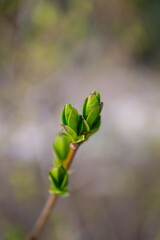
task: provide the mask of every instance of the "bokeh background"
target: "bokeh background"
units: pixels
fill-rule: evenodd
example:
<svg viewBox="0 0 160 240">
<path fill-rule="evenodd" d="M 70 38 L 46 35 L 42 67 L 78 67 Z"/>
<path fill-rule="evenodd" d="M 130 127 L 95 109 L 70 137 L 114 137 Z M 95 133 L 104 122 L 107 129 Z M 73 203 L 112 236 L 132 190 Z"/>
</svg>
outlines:
<svg viewBox="0 0 160 240">
<path fill-rule="evenodd" d="M 60 130 L 60 115 L 64 104 L 71 103 L 81 111 L 81 107 L 86 96 L 94 90 L 101 93 L 104 104 L 101 129 L 87 142 L 79 149 L 72 167 L 73 172 L 70 179 L 71 196 L 60 199 L 40 239 L 99 240 L 160 240 L 160 110 L 160 4 L 159 0 L 39 0 L 0 0 L 0 7 L 0 240 L 20 240 L 25 239 L 35 222 L 48 196 L 48 172 L 52 165 L 53 157 L 52 144 L 56 133 Z"/>
</svg>

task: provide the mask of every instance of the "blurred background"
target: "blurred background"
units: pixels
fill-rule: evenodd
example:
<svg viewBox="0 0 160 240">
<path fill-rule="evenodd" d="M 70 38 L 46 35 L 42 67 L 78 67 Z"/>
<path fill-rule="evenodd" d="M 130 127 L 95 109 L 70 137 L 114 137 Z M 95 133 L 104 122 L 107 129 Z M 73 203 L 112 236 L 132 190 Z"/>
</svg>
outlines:
<svg viewBox="0 0 160 240">
<path fill-rule="evenodd" d="M 0 240 L 20 240 L 25 239 L 35 222 L 48 196 L 48 172 L 51 167 L 54 157 L 52 149 L 52 145 L 55 135 L 60 129 L 60 121 L 61 111 L 65 103 L 72 103 L 81 113 L 81 107 L 86 96 L 94 90 L 101 93 L 104 104 L 102 115 L 102 125 L 99 131 L 79 149 L 72 167 L 73 172 L 70 179 L 71 196 L 60 199 L 40 239 L 99 240 L 160 240 L 160 102 L 160 0 L 83 0 L 79 1 L 69 0 L 0 0 L 0 7 Z"/>
</svg>

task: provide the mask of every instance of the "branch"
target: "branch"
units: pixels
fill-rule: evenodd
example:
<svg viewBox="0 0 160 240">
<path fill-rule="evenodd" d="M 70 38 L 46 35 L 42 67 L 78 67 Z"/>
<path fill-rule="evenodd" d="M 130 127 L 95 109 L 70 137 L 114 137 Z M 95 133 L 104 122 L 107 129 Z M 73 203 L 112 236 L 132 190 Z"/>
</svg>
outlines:
<svg viewBox="0 0 160 240">
<path fill-rule="evenodd" d="M 38 240 L 40 234 L 44 228 L 47 222 L 52 210 L 53 209 L 58 198 L 58 195 L 50 195 L 46 202 L 44 207 L 33 229 L 30 236 L 29 236 L 28 240 Z M 65 161 L 64 168 L 67 169 L 69 168 L 73 160 L 75 154 L 80 144 L 75 144 L 71 143 L 70 145 L 70 149 L 67 157 Z"/>
</svg>

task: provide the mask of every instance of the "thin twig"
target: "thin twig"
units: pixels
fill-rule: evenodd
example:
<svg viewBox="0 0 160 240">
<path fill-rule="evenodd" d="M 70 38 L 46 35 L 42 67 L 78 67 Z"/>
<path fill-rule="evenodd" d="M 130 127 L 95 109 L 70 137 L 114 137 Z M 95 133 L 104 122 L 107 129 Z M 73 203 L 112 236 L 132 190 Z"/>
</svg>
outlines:
<svg viewBox="0 0 160 240">
<path fill-rule="evenodd" d="M 33 229 L 30 236 L 29 236 L 28 240 L 38 240 L 40 234 L 44 228 L 51 213 L 52 209 L 53 209 L 58 198 L 58 195 L 50 195 L 46 202 L 44 207 Z M 69 168 L 71 164 L 75 154 L 80 144 L 76 144 L 76 145 L 71 143 L 70 146 L 70 150 L 67 157 L 65 161 L 64 168 L 67 169 Z"/>
</svg>

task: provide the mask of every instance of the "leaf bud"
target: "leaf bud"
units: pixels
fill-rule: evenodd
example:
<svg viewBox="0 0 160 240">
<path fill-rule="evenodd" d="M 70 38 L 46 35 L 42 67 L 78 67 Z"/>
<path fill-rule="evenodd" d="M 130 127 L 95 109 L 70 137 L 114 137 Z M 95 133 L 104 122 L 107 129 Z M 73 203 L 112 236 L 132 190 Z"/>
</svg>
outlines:
<svg viewBox="0 0 160 240">
<path fill-rule="evenodd" d="M 53 144 L 53 148 L 56 155 L 56 161 L 57 165 L 62 163 L 66 159 L 69 152 L 70 146 L 69 147 L 70 143 L 70 142 L 67 136 L 68 135 L 62 134 L 64 133 L 61 133 L 57 134 L 57 135 Z"/>
<path fill-rule="evenodd" d="M 52 183 L 52 186 L 50 188 L 50 193 L 57 195 L 67 195 L 68 193 L 67 185 L 68 183 L 68 175 L 69 177 L 67 170 L 65 170 L 65 169 L 61 164 L 61 166 L 51 169 L 51 171 L 49 173 L 49 177 Z"/>
<path fill-rule="evenodd" d="M 79 115 L 77 109 L 73 107 L 72 106 L 71 104 L 67 104 L 64 108 L 62 112 L 62 123 L 65 125 L 69 126 L 71 128 L 77 133 L 79 119 Z"/>
<path fill-rule="evenodd" d="M 91 93 L 86 99 L 83 105 L 83 106 L 82 110 L 84 119 L 86 120 L 91 130 L 92 130 L 92 128 L 96 120 L 99 118 L 100 114 L 101 111 L 103 107 L 103 104 L 104 103 L 100 102 L 100 94 L 95 91 Z"/>
</svg>

